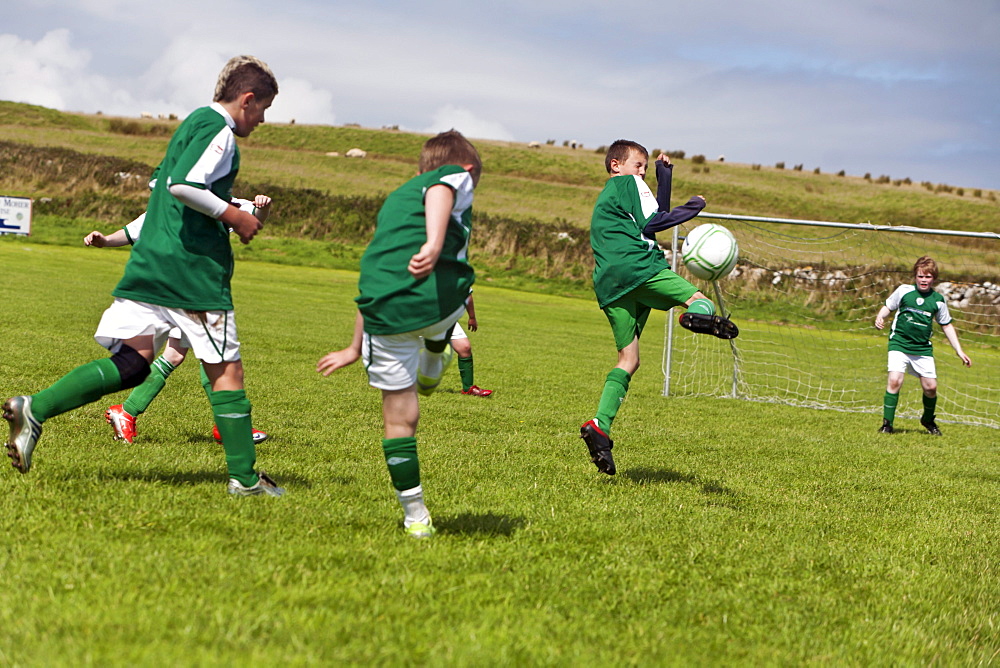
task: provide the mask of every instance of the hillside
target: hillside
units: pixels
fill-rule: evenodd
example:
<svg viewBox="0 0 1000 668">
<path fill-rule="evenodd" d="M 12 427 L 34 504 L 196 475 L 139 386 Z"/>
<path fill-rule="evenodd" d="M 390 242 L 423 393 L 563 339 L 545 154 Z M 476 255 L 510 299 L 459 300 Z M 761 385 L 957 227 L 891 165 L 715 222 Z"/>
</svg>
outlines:
<svg viewBox="0 0 1000 668">
<path fill-rule="evenodd" d="M 415 173 L 417 155 L 425 136 L 405 132 L 348 127 L 267 124 L 242 142 L 243 164 L 236 191 L 245 196 L 261 191 L 272 195 L 278 204 L 264 235 L 240 255 L 291 262 L 351 268 L 364 244 L 383 196 Z M 60 112 L 32 105 L 0 102 L 0 194 L 35 197 L 36 241 L 76 244 L 84 227 L 96 226 L 104 229 L 125 223 L 144 209 L 146 178 L 161 157 L 176 121 L 126 119 Z M 476 194 L 477 227 L 473 246 L 484 277 L 510 285 L 543 280 L 549 290 L 577 293 L 586 282 L 591 266 L 586 234 L 592 205 L 606 177 L 601 154 L 592 149 L 574 150 L 559 146 L 531 148 L 524 144 L 477 140 L 484 162 L 484 176 Z M 691 194 L 704 194 L 710 212 L 995 232 L 1000 208 L 995 192 L 906 183 L 898 179 L 876 179 L 712 161 L 697 164 L 688 150 L 688 158 L 675 160 L 674 194 L 677 202 Z M 368 151 L 364 160 L 341 157 L 354 146 Z M 677 151 L 689 147 L 653 145 L 648 148 Z"/>
</svg>

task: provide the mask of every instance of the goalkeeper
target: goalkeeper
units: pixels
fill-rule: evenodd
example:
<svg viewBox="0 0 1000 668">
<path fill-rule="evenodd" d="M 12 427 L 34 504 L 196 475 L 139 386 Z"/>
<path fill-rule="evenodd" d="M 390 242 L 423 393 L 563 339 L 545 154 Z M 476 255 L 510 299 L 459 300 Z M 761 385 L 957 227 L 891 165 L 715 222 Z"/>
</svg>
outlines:
<svg viewBox="0 0 1000 668">
<path fill-rule="evenodd" d="M 658 188 L 656 199 L 643 180 L 648 166 L 648 151 L 634 141 L 618 140 L 606 152 L 605 166 L 611 176 L 597 200 L 591 222 L 591 244 L 595 259 L 593 282 L 597 299 L 611 325 L 618 353 L 618 365 L 608 373 L 595 417 L 582 424 L 581 436 L 587 445 L 592 461 L 601 472 L 614 476 L 616 470 L 611 451 L 613 443 L 609 436 L 611 425 L 627 393 L 630 381 L 639 366 L 639 338 L 652 308 L 668 310 L 676 306 L 686 306 L 687 310 L 680 318 L 680 325 L 694 332 L 712 334 L 725 340 L 738 337 L 738 328 L 729 319 L 715 314 L 715 305 L 692 284 L 672 271 L 655 240 L 656 233 L 692 219 L 705 207 L 705 198 L 694 196 L 685 204 L 669 211 L 672 166 L 666 154 L 659 155 L 656 164 Z"/>
<path fill-rule="evenodd" d="M 971 360 L 963 351 L 950 315 L 945 297 L 932 288 L 939 274 L 936 262 L 928 256 L 922 256 L 913 265 L 914 283 L 898 286 L 879 310 L 875 319 L 875 328 L 884 329 L 886 317 L 895 312 L 890 330 L 888 346 L 888 378 L 883 407 L 883 422 L 879 433 L 894 433 L 893 423 L 904 376 L 907 372 L 919 378 L 923 392 L 923 412 L 919 422 L 931 435 L 942 435 L 935 421 L 937 394 L 937 375 L 931 340 L 933 322 L 938 322 L 949 343 L 965 366 L 971 366 Z"/>
</svg>

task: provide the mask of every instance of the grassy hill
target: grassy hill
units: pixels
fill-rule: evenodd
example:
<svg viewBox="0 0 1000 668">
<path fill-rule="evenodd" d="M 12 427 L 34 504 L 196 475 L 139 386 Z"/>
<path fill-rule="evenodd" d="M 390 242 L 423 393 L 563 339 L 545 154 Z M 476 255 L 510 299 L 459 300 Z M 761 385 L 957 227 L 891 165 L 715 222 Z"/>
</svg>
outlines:
<svg viewBox="0 0 1000 668">
<path fill-rule="evenodd" d="M 236 191 L 244 196 L 263 191 L 275 197 L 276 207 L 265 233 L 240 256 L 298 264 L 354 268 L 384 196 L 414 173 L 423 135 L 398 131 L 345 127 L 267 124 L 241 143 L 244 160 Z M 75 244 L 87 227 L 111 228 L 125 223 L 145 208 L 146 178 L 160 159 L 177 121 L 127 119 L 60 112 L 32 105 L 0 101 L 0 193 L 35 198 L 36 241 Z M 571 294 L 586 294 L 591 261 L 586 235 L 592 205 L 606 178 L 601 152 L 550 146 L 533 149 L 519 143 L 476 140 L 484 161 L 484 176 L 476 194 L 477 219 L 472 248 L 482 279 L 504 285 Z M 692 194 L 704 194 L 710 212 L 993 232 L 1000 209 L 995 192 L 928 184 L 907 184 L 905 179 L 874 179 L 799 170 L 677 158 L 673 189 L 677 202 Z M 369 152 L 365 160 L 342 157 L 353 146 Z M 674 151 L 679 147 L 648 147 Z"/>
</svg>

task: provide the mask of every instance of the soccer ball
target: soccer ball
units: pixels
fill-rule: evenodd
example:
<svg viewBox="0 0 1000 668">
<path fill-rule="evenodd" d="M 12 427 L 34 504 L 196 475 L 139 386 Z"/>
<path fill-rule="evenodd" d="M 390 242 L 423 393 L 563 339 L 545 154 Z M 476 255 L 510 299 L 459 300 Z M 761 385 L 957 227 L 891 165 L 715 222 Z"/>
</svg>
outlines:
<svg viewBox="0 0 1000 668">
<path fill-rule="evenodd" d="M 706 280 L 714 281 L 729 275 L 737 263 L 739 252 L 738 244 L 732 233 L 723 226 L 713 223 L 699 225 L 686 236 L 681 249 L 681 257 L 686 267 L 694 276 Z"/>
</svg>

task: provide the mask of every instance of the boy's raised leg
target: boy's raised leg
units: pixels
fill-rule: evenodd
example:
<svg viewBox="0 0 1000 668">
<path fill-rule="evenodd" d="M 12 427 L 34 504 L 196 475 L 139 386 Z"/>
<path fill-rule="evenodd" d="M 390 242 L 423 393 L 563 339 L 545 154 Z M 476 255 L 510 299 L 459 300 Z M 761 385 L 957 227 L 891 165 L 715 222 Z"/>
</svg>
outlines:
<svg viewBox="0 0 1000 668">
<path fill-rule="evenodd" d="M 704 298 L 698 298 L 690 303 L 687 307 L 687 311 L 679 317 L 681 326 L 693 332 L 709 334 L 722 339 L 733 339 L 739 335 L 738 327 L 727 318 L 716 314 L 715 304 Z"/>
</svg>

